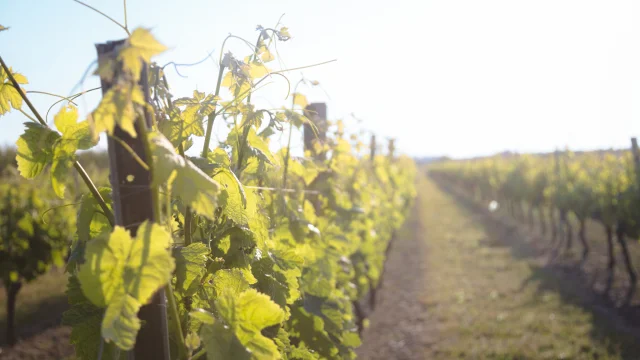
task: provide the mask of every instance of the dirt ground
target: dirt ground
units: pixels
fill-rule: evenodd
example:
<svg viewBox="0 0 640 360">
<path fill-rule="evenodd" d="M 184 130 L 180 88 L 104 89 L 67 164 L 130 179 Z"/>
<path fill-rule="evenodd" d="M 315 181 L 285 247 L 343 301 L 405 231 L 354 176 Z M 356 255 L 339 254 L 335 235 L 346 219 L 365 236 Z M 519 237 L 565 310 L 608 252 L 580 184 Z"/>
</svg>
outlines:
<svg viewBox="0 0 640 360">
<path fill-rule="evenodd" d="M 471 202 L 442 190 L 431 180 L 425 177 L 419 180 L 419 194 L 413 214 L 396 239 L 389 257 L 377 306 L 370 318 L 370 325 L 363 335 L 364 342 L 358 353 L 362 359 L 412 360 L 423 359 L 640 359 L 640 332 L 624 319 L 630 310 L 615 310 L 612 302 L 597 294 L 591 271 L 578 270 L 570 257 L 551 261 L 547 249 L 548 241 L 500 213 L 493 214 Z"/>
</svg>

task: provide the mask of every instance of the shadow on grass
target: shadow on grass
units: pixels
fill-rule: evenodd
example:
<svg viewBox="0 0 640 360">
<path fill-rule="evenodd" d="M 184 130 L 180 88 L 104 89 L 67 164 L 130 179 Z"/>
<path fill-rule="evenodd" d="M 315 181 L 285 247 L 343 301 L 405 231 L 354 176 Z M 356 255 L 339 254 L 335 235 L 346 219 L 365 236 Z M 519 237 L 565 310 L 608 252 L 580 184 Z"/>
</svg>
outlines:
<svg viewBox="0 0 640 360">
<path fill-rule="evenodd" d="M 49 328 L 61 325 L 62 313 L 69 308 L 66 294 L 61 294 L 40 300 L 36 308 L 24 309 L 20 309 L 20 303 L 21 293 L 18 296 L 16 319 L 16 333 L 19 339 L 23 339 L 37 334 Z M 6 318 L 0 318 L 0 346 L 6 345 Z M 5 291 L 1 287 L 0 291 Z"/>
<path fill-rule="evenodd" d="M 607 277 L 606 268 L 590 279 L 581 267 L 581 262 L 570 259 L 561 259 L 558 249 L 558 244 L 539 237 L 533 238 L 520 232 L 519 228 L 527 225 L 516 225 L 493 213 L 468 197 L 460 194 L 446 184 L 434 179 L 436 184 L 472 214 L 482 226 L 488 237 L 479 241 L 483 246 L 508 248 L 514 258 L 528 261 L 532 275 L 522 281 L 520 292 L 530 286 L 536 286 L 535 301 L 542 301 L 543 294 L 550 292 L 558 293 L 564 303 L 576 306 L 591 314 L 592 328 L 590 335 L 593 340 L 602 344 L 612 353 L 620 353 L 623 359 L 635 360 L 640 359 L 640 306 L 616 307 L 612 299 L 593 290 L 593 284 L 601 277 Z"/>
</svg>

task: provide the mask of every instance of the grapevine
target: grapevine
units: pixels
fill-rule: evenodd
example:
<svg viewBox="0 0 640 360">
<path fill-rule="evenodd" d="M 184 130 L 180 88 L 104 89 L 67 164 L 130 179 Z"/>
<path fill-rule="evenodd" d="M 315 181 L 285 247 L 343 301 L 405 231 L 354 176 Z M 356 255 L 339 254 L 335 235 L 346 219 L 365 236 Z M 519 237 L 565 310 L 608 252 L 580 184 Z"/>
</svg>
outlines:
<svg viewBox="0 0 640 360">
<path fill-rule="evenodd" d="M 473 189 L 471 193 L 485 201 L 494 200 L 505 205 L 513 216 L 533 226 L 534 212 L 539 213 L 540 227 L 544 234 L 550 228 L 554 251 L 570 251 L 573 246 L 574 230 L 570 217 L 577 219 L 578 227 L 577 234 L 582 251 L 581 262 L 586 261 L 590 248 L 585 235 L 586 230 L 585 223 L 589 218 L 603 224 L 607 243 L 607 281 L 605 293 L 611 290 L 616 261 L 615 250 L 616 245 L 620 247 L 624 264 L 630 284 L 626 297 L 628 302 L 635 292 L 637 277 L 627 246 L 627 238 L 637 239 L 640 235 L 639 212 L 638 202 L 640 198 L 639 165 L 632 151 L 579 153 L 567 152 L 548 155 L 518 155 L 510 157 L 497 156 L 488 158 L 441 163 L 433 167 L 430 171 L 435 178 L 457 184 L 462 188 Z M 528 208 L 528 215 L 525 219 L 523 207 Z"/>
<path fill-rule="evenodd" d="M 125 24 L 110 19 L 126 31 L 128 38 L 115 44 L 111 55 L 99 58 L 97 72 L 103 84 L 103 99 L 87 118 L 80 120 L 72 97 L 66 99 L 54 118 L 55 129 L 50 127 L 26 95 L 27 78 L 0 61 L 0 115 L 15 108 L 31 120 L 16 143 L 18 168 L 24 178 L 41 180 L 46 173 L 54 193 L 61 199 L 69 199 L 68 180 L 75 170 L 90 190 L 79 198 L 76 235 L 70 245 L 68 295 L 71 307 L 64 315 L 63 323 L 72 326 L 71 340 L 80 359 L 123 359 L 136 350 L 140 333 L 150 324 L 139 317 L 139 312 L 159 293 L 166 295 L 170 359 L 355 359 L 354 349 L 360 344 L 361 320 L 354 313 L 354 305 L 378 286 L 391 235 L 401 225 L 415 196 L 413 160 L 393 153 L 393 143 L 388 154 L 361 154 L 363 146 L 358 136 L 345 137 L 343 121 L 337 120 L 335 132 L 317 128 L 309 118 L 308 101 L 296 85 L 288 106 L 278 110 L 256 108 L 250 98 L 266 79 L 284 76 L 285 71 L 268 68 L 276 56 L 271 46 L 292 38 L 287 27 L 259 28 L 256 44 L 231 35 L 225 41 L 245 41 L 253 51 L 244 58 L 221 50 L 218 62 L 220 69 L 213 94 L 196 91 L 188 96 L 174 98 L 163 68 L 150 59 L 166 49 L 147 28 L 128 29 L 125 4 Z M 78 161 L 78 151 L 95 147 L 100 134 L 106 134 L 111 146 L 119 146 L 141 172 L 124 174 L 125 183 L 142 184 L 151 197 L 152 216 L 132 226 L 123 223 L 115 192 L 114 173 L 109 187 L 96 185 Z M 302 158 L 291 156 L 291 133 L 306 126 L 317 134 Z M 286 129 L 289 141 L 286 147 L 272 153 L 269 143 L 271 135 Z M 212 144 L 213 123 L 222 120 L 229 130 L 227 138 L 216 145 Z M 195 137 L 204 140 L 199 156 L 191 155 Z M 143 145 L 139 149 L 129 145 L 130 138 Z M 304 79 L 300 81 L 314 87 L 318 82 Z M 150 174 L 147 183 L 138 174 Z"/>
</svg>

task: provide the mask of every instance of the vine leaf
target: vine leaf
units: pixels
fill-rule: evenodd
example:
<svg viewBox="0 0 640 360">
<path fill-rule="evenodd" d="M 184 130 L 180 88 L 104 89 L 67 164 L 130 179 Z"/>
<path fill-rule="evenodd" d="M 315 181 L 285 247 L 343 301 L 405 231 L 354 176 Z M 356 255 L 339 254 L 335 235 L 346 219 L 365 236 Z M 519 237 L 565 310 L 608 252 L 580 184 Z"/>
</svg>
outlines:
<svg viewBox="0 0 640 360">
<path fill-rule="evenodd" d="M 176 277 L 177 279 L 176 290 L 188 295 L 192 295 L 196 291 L 201 279 L 204 275 L 206 271 L 207 256 L 210 252 L 209 247 L 203 243 L 193 243 L 188 246 L 174 250 L 174 255 L 176 262 Z"/>
<path fill-rule="evenodd" d="M 152 56 L 159 54 L 165 51 L 167 48 L 156 40 L 150 32 L 149 30 L 142 28 L 136 28 L 131 34 L 124 48 L 121 49 L 118 55 L 118 60 L 122 61 L 124 68 L 130 71 L 136 81 L 140 78 L 143 62 L 148 63 L 150 62 Z"/>
<path fill-rule="evenodd" d="M 69 176 L 68 173 L 76 159 L 75 155 L 78 149 L 86 150 L 96 145 L 97 141 L 92 138 L 88 121 L 77 122 L 78 118 L 78 110 L 73 104 L 62 107 L 53 119 L 57 129 L 63 134 L 60 138 L 56 140 L 53 146 L 53 154 L 51 170 L 51 180 L 54 191 L 60 198 L 64 198 L 66 187 L 66 182 Z"/>
<path fill-rule="evenodd" d="M 291 36 L 287 27 L 281 27 L 281 28 L 278 33 L 278 34 L 281 38 L 285 38 L 287 39 L 291 38 Z"/>
<path fill-rule="evenodd" d="M 67 141 L 63 138 L 59 138 L 55 143 L 53 149 L 53 155 L 50 173 L 52 186 L 54 191 L 58 197 L 63 198 L 66 190 L 66 183 L 69 177 L 69 172 L 75 160 L 75 153 L 77 148 L 73 142 Z"/>
<path fill-rule="evenodd" d="M 255 156 L 264 161 L 272 165 L 276 165 L 279 164 L 271 152 L 267 143 L 262 138 L 258 136 L 252 127 L 247 137 L 247 145 Z"/>
<path fill-rule="evenodd" d="M 214 180 L 221 184 L 223 189 L 220 198 L 220 202 L 224 213 L 233 221 L 237 224 L 243 226 L 248 224 L 248 218 L 245 210 L 247 206 L 247 198 L 244 188 L 237 177 L 231 170 L 225 167 L 221 167 L 215 170 Z"/>
<path fill-rule="evenodd" d="M 308 104 L 308 102 L 306 96 L 299 93 L 293 93 L 292 95 L 294 98 L 294 105 L 298 105 L 304 109 Z"/>
<path fill-rule="evenodd" d="M 91 239 L 99 236 L 103 234 L 110 233 L 113 229 L 108 219 L 104 214 L 100 205 L 96 198 L 90 192 L 83 195 L 81 199 L 76 218 L 77 230 L 77 235 L 76 239 L 72 241 L 71 248 L 71 253 L 67 265 L 67 269 L 75 269 L 76 265 L 83 262 L 84 251 L 86 243 Z M 105 187 L 101 187 L 97 189 L 111 211 L 112 209 L 111 188 Z"/>
<path fill-rule="evenodd" d="M 175 108 L 172 109 L 169 120 L 161 122 L 160 127 L 162 133 L 176 146 L 188 139 L 191 135 L 200 136 L 204 136 L 204 128 L 203 123 L 204 117 L 212 113 L 215 109 L 217 98 L 212 94 L 205 97 L 205 94 L 196 90 L 192 98 L 187 97 L 174 100 Z M 184 110 L 179 110 L 179 107 L 184 106 Z"/>
<path fill-rule="evenodd" d="M 217 296 L 222 296 L 225 294 L 231 294 L 236 297 L 249 288 L 249 283 L 240 269 L 235 268 L 233 269 L 222 269 L 217 271 L 213 274 L 212 281 Z"/>
<path fill-rule="evenodd" d="M 255 130 L 252 126 L 247 133 L 246 143 L 244 144 L 244 148 L 249 154 L 263 161 L 272 165 L 276 165 L 279 163 L 271 152 L 267 143 L 264 139 L 257 135 Z M 233 162 L 237 161 L 238 154 L 239 132 L 237 127 L 229 133 L 226 142 L 235 150 L 232 152 L 233 158 Z"/>
<path fill-rule="evenodd" d="M 153 149 L 154 161 L 153 185 L 157 186 L 166 182 L 171 186 L 172 193 L 182 198 L 185 204 L 189 206 L 196 212 L 212 220 L 215 218 L 214 212 L 217 206 L 217 200 L 220 189 L 220 185 L 206 174 L 190 161 L 177 154 L 171 142 L 163 135 L 159 133 L 151 133 L 150 137 Z"/>
<path fill-rule="evenodd" d="M 228 155 L 224 149 L 220 148 L 216 148 L 215 150 L 209 152 L 207 156 L 207 159 L 210 163 L 219 164 L 222 166 L 229 167 L 230 165 L 230 160 Z"/>
<path fill-rule="evenodd" d="M 261 333 L 263 328 L 279 324 L 284 320 L 284 311 L 266 295 L 260 293 L 254 289 L 248 289 L 237 295 L 232 292 L 224 292 L 215 302 L 216 309 L 221 319 L 216 321 L 212 324 L 205 324 L 202 328 L 200 336 L 205 345 L 208 359 L 216 360 L 229 359 L 280 359 L 281 356 L 275 343 Z"/>
<path fill-rule="evenodd" d="M 138 228 L 136 237 L 132 238 L 125 228 L 117 226 L 111 234 L 102 236 L 88 242 L 86 247 L 85 262 L 80 268 L 78 275 L 84 294 L 94 305 L 107 308 L 101 326 L 103 338 L 126 351 L 133 347 L 140 324 L 137 314 L 140 307 L 149 301 L 154 293 L 170 281 L 175 264 L 168 249 L 172 241 L 171 235 L 162 226 L 146 221 Z"/>
<path fill-rule="evenodd" d="M 31 123 L 25 123 L 26 129 L 25 131 L 16 142 L 17 149 L 16 156 L 19 171 L 22 176 L 28 179 L 32 179 L 41 173 L 47 164 L 51 163 L 53 159 L 53 147 L 55 143 L 61 136 L 47 127 L 39 124 Z"/>
<path fill-rule="evenodd" d="M 113 131 L 116 125 L 120 126 L 123 130 L 133 137 L 137 136 L 134 125 L 136 117 L 136 112 L 135 105 L 145 105 L 144 96 L 140 88 L 134 85 L 119 84 L 111 88 L 103 97 L 99 105 L 93 112 L 90 118 L 91 124 L 93 128 L 93 139 L 97 140 L 98 134 L 104 131 L 113 136 Z"/>
<path fill-rule="evenodd" d="M 269 47 L 262 45 L 259 50 L 260 55 L 260 59 L 261 59 L 263 63 L 266 63 L 274 60 L 275 58 L 268 48 Z"/>
<path fill-rule="evenodd" d="M 78 149 L 87 150 L 98 144 L 92 137 L 89 121 L 85 120 L 78 123 L 78 110 L 73 104 L 65 105 L 53 119 L 57 129 L 62 133 L 62 139 L 73 144 Z"/>
<path fill-rule="evenodd" d="M 11 110 L 11 108 L 16 109 L 20 109 L 23 101 L 18 89 L 15 88 L 9 79 L 8 75 L 2 67 L 0 67 L 0 115 L 3 115 Z M 16 81 L 20 84 L 27 84 L 28 82 L 27 77 L 15 72 L 10 68 L 8 68 Z M 5 30 L 9 28 L 0 29 L 1 30 Z"/>
<path fill-rule="evenodd" d="M 100 328 L 102 319 L 104 315 L 104 309 L 99 308 L 94 305 L 83 295 L 78 278 L 73 274 L 69 279 L 66 292 L 71 308 L 64 312 L 62 321 L 63 325 L 72 326 L 70 341 L 74 346 L 76 351 L 76 356 L 82 359 L 94 359 L 100 350 L 101 336 Z M 103 348 L 103 358 L 108 359 L 118 358 L 118 349 L 112 344 L 106 344 Z"/>
</svg>

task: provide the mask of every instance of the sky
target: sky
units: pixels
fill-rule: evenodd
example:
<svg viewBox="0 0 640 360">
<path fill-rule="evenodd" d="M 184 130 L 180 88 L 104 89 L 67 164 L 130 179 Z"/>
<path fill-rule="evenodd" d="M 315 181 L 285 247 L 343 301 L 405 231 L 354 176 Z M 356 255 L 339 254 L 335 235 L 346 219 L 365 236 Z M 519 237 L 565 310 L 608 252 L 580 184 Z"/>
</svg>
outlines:
<svg viewBox="0 0 640 360">
<path fill-rule="evenodd" d="M 292 84 L 303 77 L 321 82 L 321 88 L 300 87 L 310 102 L 326 102 L 330 119 L 344 119 L 347 125 L 376 133 L 381 138 L 396 138 L 399 151 L 414 156 L 445 155 L 460 158 L 506 151 L 537 152 L 567 147 L 576 150 L 628 147 L 632 136 L 640 136 L 640 4 L 631 0 L 517 0 L 397 0 L 393 1 L 361 0 L 228 0 L 127 0 L 128 28 L 151 27 L 153 35 L 170 49 L 155 59 L 159 64 L 197 62 L 213 50 L 216 60 L 224 38 L 230 33 L 254 42 L 257 36 L 256 25 L 273 26 L 284 13 L 282 21 L 294 38 L 277 46 L 283 67 L 291 68 L 338 59 L 330 64 L 287 73 Z M 96 58 L 94 44 L 123 38 L 127 33 L 110 21 L 72 0 L 0 0 L 0 23 L 11 30 L 0 33 L 0 54 L 6 63 L 30 79 L 26 89 L 67 95 L 98 86 L 99 80 L 93 75 L 80 80 Z M 188 78 L 181 78 L 172 70 L 167 71 L 171 88 L 177 97 L 190 95 L 193 89 L 212 93 L 218 68 L 213 60 L 180 71 Z M 286 82 L 276 78 L 253 97 L 259 106 L 271 108 L 288 104 Z M 12 145 L 23 131 L 24 116 L 15 111 L 0 119 L 0 144 Z M 123 23 L 123 3 L 116 0 L 89 0 L 85 1 Z M 78 103 L 84 115 L 96 106 L 100 96 L 95 91 Z M 34 104 L 43 113 L 55 99 L 45 95 L 31 94 Z M 242 58 L 251 50 L 240 41 L 231 41 L 226 49 Z M 214 127 L 216 136 L 223 141 L 225 130 L 221 121 Z M 275 138 L 274 144 L 282 143 L 284 136 Z M 363 121 L 359 125 L 350 113 Z"/>
</svg>

